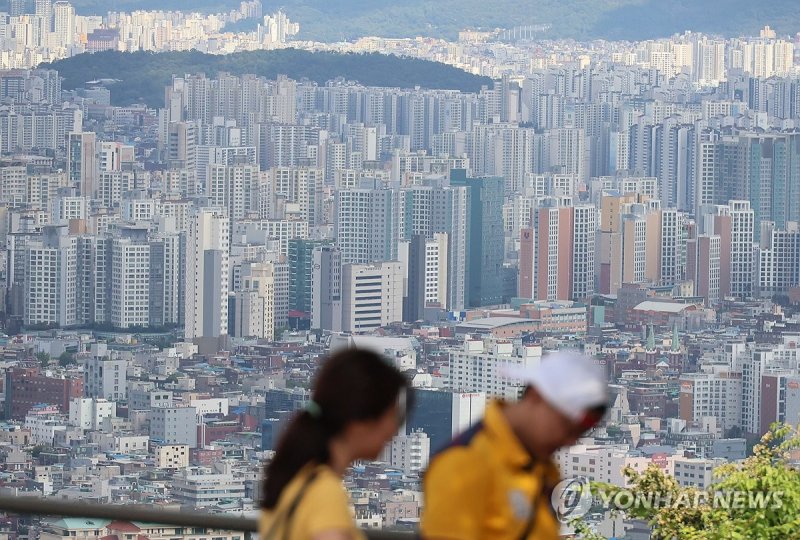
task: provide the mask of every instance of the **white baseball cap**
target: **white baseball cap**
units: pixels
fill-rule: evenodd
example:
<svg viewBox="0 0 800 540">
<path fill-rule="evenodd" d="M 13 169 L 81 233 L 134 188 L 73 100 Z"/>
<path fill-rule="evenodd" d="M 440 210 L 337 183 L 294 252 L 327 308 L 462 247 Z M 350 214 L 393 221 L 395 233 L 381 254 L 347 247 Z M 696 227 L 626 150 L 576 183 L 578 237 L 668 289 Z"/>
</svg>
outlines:
<svg viewBox="0 0 800 540">
<path fill-rule="evenodd" d="M 597 411 L 608 405 L 608 391 L 606 377 L 600 365 L 592 358 L 576 350 L 562 350 L 545 355 L 539 364 L 531 368 L 511 366 L 502 370 L 502 374 L 510 378 L 517 379 L 535 388 L 549 404 L 574 421 L 583 425 L 588 429 L 601 419 Z"/>
</svg>

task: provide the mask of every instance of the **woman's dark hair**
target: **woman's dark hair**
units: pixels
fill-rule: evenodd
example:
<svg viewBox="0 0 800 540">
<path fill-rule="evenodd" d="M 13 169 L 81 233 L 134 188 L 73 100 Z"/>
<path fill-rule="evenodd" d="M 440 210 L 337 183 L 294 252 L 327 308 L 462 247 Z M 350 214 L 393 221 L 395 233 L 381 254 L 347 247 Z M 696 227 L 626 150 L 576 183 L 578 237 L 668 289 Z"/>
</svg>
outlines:
<svg viewBox="0 0 800 540">
<path fill-rule="evenodd" d="M 329 441 L 339 434 L 352 422 L 378 419 L 397 403 L 401 390 L 408 390 L 409 384 L 405 376 L 386 360 L 374 353 L 356 349 L 348 349 L 332 356 L 325 361 L 316 378 L 312 395 L 315 406 L 300 412 L 292 420 L 281 437 L 274 457 L 267 468 L 264 483 L 262 507 L 266 509 L 275 508 L 283 490 L 303 467 L 312 462 L 322 464 L 329 462 Z M 406 408 L 410 407 L 410 391 L 406 398 Z"/>
</svg>

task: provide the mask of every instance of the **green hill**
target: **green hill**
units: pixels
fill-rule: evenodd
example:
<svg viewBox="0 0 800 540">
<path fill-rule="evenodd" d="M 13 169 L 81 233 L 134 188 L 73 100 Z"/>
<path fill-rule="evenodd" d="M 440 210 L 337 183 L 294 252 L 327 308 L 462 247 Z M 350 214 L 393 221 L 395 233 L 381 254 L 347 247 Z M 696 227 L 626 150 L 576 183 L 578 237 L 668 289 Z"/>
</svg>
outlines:
<svg viewBox="0 0 800 540">
<path fill-rule="evenodd" d="M 164 87 L 169 84 L 173 75 L 203 73 L 212 76 L 219 72 L 228 72 L 235 75 L 252 74 L 273 78 L 282 73 L 297 80 L 305 78 L 321 83 L 340 77 L 367 85 L 410 88 L 416 86 L 432 89 L 449 89 L 465 91 L 478 91 L 482 85 L 492 84 L 490 79 L 473 75 L 453 67 L 429 61 L 376 54 L 341 54 L 284 49 L 276 51 L 258 51 L 237 53 L 228 55 L 209 55 L 197 51 L 158 53 L 140 52 L 134 53 L 106 52 L 80 55 L 40 66 L 58 70 L 64 79 L 63 86 L 67 90 L 81 87 L 88 81 L 104 78 L 120 80 L 110 88 L 113 105 L 126 105 L 142 101 L 153 107 L 163 106 Z"/>
</svg>

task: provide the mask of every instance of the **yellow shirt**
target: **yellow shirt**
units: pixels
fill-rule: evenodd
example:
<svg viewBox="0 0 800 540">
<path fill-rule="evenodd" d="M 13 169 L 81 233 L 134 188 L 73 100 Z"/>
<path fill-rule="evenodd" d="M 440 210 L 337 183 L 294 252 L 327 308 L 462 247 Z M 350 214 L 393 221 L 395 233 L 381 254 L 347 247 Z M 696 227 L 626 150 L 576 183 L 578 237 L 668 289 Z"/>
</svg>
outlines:
<svg viewBox="0 0 800 540">
<path fill-rule="evenodd" d="M 307 540 L 319 533 L 329 531 L 341 531 L 350 532 L 350 539 L 359 540 L 364 538 L 363 533 L 357 529 L 350 508 L 348 496 L 340 477 L 327 465 L 308 465 L 300 471 L 284 489 L 280 497 L 276 508 L 269 511 L 262 511 L 259 521 L 259 537 L 263 540 Z M 317 475 L 306 488 L 289 521 L 287 530 L 287 515 L 299 492 L 314 470 Z"/>
<path fill-rule="evenodd" d="M 424 479 L 424 506 L 421 524 L 422 537 L 428 539 L 520 539 L 543 540 L 558 539 L 560 527 L 551 504 L 551 492 L 559 480 L 558 470 L 552 461 L 534 462 L 512 431 L 502 412 L 503 403 L 493 402 L 487 408 L 484 420 L 453 441 L 451 445 L 433 458 Z"/>
</svg>

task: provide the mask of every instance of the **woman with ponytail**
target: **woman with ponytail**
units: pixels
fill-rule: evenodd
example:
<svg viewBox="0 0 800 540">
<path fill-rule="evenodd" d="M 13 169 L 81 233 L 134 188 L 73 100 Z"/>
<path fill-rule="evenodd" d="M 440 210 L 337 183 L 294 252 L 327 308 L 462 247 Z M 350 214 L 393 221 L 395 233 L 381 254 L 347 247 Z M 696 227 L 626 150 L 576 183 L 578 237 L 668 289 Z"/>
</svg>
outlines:
<svg viewBox="0 0 800 540">
<path fill-rule="evenodd" d="M 262 516 L 258 527 L 261 540 L 353 540 L 363 538 L 352 517 L 347 494 L 342 484 L 342 478 L 348 467 L 357 459 L 374 460 L 403 424 L 408 400 L 408 381 L 398 370 L 376 354 L 367 351 L 350 349 L 334 355 L 324 363 L 316 379 L 310 404 L 293 419 L 280 439 L 275 455 L 267 468 L 263 487 Z"/>
</svg>

